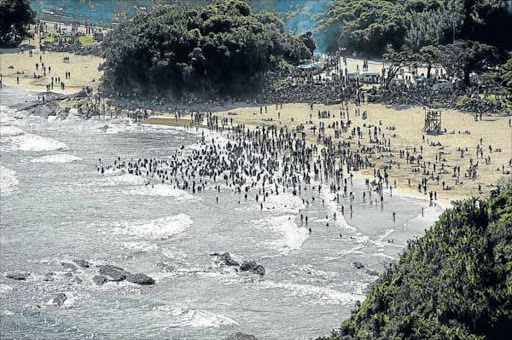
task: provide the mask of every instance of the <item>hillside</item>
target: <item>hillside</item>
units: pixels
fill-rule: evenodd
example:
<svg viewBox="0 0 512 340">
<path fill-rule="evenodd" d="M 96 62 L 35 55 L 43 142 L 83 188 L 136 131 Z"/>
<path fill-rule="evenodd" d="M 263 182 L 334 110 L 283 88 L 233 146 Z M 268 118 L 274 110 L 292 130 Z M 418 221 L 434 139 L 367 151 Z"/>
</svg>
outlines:
<svg viewBox="0 0 512 340">
<path fill-rule="evenodd" d="M 380 278 L 381 282 L 373 287 L 363 304 L 357 304 L 350 318 L 344 322 L 341 329 L 323 340 L 376 339 L 508 339 L 512 331 L 512 188 L 504 192 L 494 192 L 488 201 L 468 200 L 445 212 L 431 229 L 420 239 L 409 242 L 407 250 L 400 256 L 398 263 L 387 268 Z"/>
</svg>

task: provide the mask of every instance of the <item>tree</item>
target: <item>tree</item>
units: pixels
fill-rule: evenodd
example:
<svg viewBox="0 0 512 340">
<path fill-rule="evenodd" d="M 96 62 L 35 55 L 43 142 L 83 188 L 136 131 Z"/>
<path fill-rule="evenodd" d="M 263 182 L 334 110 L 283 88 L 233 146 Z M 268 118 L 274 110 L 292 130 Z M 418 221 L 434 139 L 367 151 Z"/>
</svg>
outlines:
<svg viewBox="0 0 512 340">
<path fill-rule="evenodd" d="M 465 86 L 470 86 L 470 74 L 473 72 L 480 72 L 496 65 L 499 59 L 495 48 L 488 45 L 473 41 L 464 41 L 458 40 L 452 44 L 439 47 L 439 59 L 441 63 L 450 75 L 460 77 L 464 82 Z"/>
<path fill-rule="evenodd" d="M 140 14 L 132 21 L 121 24 L 106 36 L 103 45 L 105 61 L 100 67 L 104 72 L 102 85 L 103 91 L 122 95 L 181 96 L 191 94 L 208 96 L 239 95 L 257 89 L 263 74 L 268 71 L 277 69 L 283 62 L 296 64 L 303 60 L 310 59 L 314 42 L 308 34 L 301 37 L 286 33 L 282 20 L 269 12 L 253 13 L 247 3 L 242 0 L 223 0 L 207 6 L 188 9 L 181 6 L 167 6 L 159 7 L 149 14 Z"/>
<path fill-rule="evenodd" d="M 420 61 L 427 66 L 427 73 L 426 77 L 430 79 L 431 77 L 431 70 L 434 63 L 438 62 L 439 58 L 439 49 L 438 47 L 433 45 L 429 45 L 429 46 L 422 47 L 419 52 L 418 57 L 419 61 Z"/>
<path fill-rule="evenodd" d="M 26 37 L 28 33 L 26 29 L 27 25 L 35 23 L 35 13 L 31 8 L 28 0 L 0 0 L 0 45 L 19 44 Z"/>
<path fill-rule="evenodd" d="M 385 80 L 385 87 L 388 88 L 392 81 L 401 70 L 415 61 L 416 56 L 409 50 L 405 50 L 397 51 L 390 45 L 388 45 L 386 53 L 383 57 L 386 62 L 390 64 Z"/>
</svg>

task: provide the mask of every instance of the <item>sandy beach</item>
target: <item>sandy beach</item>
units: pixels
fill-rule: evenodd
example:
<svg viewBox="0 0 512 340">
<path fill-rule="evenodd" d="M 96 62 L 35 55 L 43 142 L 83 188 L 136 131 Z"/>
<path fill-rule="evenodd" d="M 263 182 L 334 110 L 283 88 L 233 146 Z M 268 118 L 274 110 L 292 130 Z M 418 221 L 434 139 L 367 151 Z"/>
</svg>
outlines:
<svg viewBox="0 0 512 340">
<path fill-rule="evenodd" d="M 429 198 L 426 194 L 417 191 L 417 186 L 424 173 L 411 171 L 418 165 L 407 164 L 405 158 L 399 158 L 399 150 L 415 150 L 424 157 L 422 162 L 434 164 L 436 155 L 445 158 L 447 166 L 440 176 L 439 185 L 436 180 L 429 181 L 429 189 L 437 192 L 437 203 L 443 206 L 449 206 L 451 201 L 466 198 L 473 195 L 487 195 L 501 178 L 511 177 L 506 172 L 511 170 L 509 163 L 512 156 L 512 130 L 509 126 L 509 117 L 484 116 L 483 121 L 476 122 L 471 114 L 450 110 L 442 112 L 442 126 L 447 132 L 438 136 L 425 135 L 422 130 L 424 123 L 424 111 L 422 107 L 411 107 L 399 110 L 379 104 L 362 104 L 361 111 L 368 111 L 368 118 L 364 121 L 361 116 L 354 117 L 355 104 L 349 104 L 352 127 L 361 127 L 366 135 L 369 125 L 380 127 L 388 136 L 392 136 L 391 153 L 372 155 L 371 160 L 379 168 L 389 165 L 390 184 L 396 182 L 395 193 L 420 198 Z M 20 53 L 15 49 L 1 50 L 0 63 L 4 85 L 31 90 L 44 91 L 52 75 L 63 78 L 65 72 L 71 72 L 71 80 L 64 80 L 67 86 L 63 92 L 58 85 L 51 91 L 63 93 L 72 93 L 80 91 L 84 86 L 91 86 L 96 90 L 101 73 L 97 68 L 103 59 L 97 57 L 73 55 L 69 53 L 49 52 L 42 54 L 38 50 L 34 50 L 33 57 L 29 57 L 28 52 Z M 301 124 L 305 124 L 308 142 L 317 143 L 317 137 L 310 128 L 320 122 L 316 112 L 326 110 L 331 112 L 331 119 L 320 120 L 327 125 L 339 120 L 340 106 L 315 105 L 312 112 L 307 104 L 284 104 L 282 109 L 276 109 L 275 105 L 269 105 L 267 113 L 260 114 L 259 106 L 253 106 L 219 109 L 218 115 L 233 120 L 233 124 L 245 124 L 250 128 L 257 128 L 266 125 L 275 125 L 292 128 Z M 187 119 L 176 121 L 173 114 L 163 112 L 149 119 L 147 123 L 185 126 L 191 123 Z M 43 75 L 40 67 L 36 72 L 35 65 L 41 56 L 44 64 L 52 68 L 51 74 L 37 79 L 32 78 L 34 73 Z M 478 176 L 474 179 L 466 178 L 463 174 L 469 165 L 470 159 L 478 163 Z M 476 149 L 482 137 L 484 157 L 491 156 L 491 163 L 487 165 L 484 159 L 476 159 Z M 373 179 L 373 169 L 359 171 L 353 176 Z M 361 60 L 347 59 L 349 70 L 354 72 Z M 460 180 L 457 184 L 453 174 L 453 166 L 461 166 Z M 371 69 L 377 69 L 381 64 L 377 62 L 370 62 Z M 326 136 L 334 135 L 334 130 L 326 128 Z M 357 148 L 357 140 L 353 139 L 351 148 Z M 63 63 L 64 57 L 70 57 L 70 63 Z M 369 145 L 366 138 L 361 140 L 362 145 Z M 443 190 L 443 180 L 450 190 Z M 344 139 L 351 135 L 349 131 L 343 134 Z M 20 77 L 20 83 L 16 84 L 16 77 Z M 466 150 L 461 158 L 461 148 Z M 424 152 L 419 152 L 422 145 Z"/>
</svg>

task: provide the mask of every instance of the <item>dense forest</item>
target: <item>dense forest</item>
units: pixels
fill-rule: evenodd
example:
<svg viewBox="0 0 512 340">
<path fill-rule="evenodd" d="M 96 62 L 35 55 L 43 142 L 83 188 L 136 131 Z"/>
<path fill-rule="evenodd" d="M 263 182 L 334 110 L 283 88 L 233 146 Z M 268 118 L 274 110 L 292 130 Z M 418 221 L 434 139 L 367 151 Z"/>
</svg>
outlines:
<svg viewBox="0 0 512 340">
<path fill-rule="evenodd" d="M 185 93 L 205 94 L 238 95 L 254 89 L 259 85 L 259 80 L 265 72 L 301 62 L 310 58 L 315 47 L 314 42 L 309 35 L 298 36 L 285 32 L 283 21 L 270 12 L 253 13 L 247 2 L 239 0 L 224 0 L 204 7 L 188 8 L 181 6 L 159 6 L 150 14 L 139 13 L 132 21 L 123 23 L 107 35 L 103 44 L 105 61 L 100 67 L 104 72 L 102 85 L 104 91 L 124 95 L 166 95 L 180 96 Z"/>
<path fill-rule="evenodd" d="M 452 44 L 455 40 L 470 40 L 493 46 L 500 50 L 512 50 L 512 40 L 508 37 L 512 29 L 512 2 L 508 0 L 481 1 L 474 0 L 335 0 L 320 20 L 319 28 L 327 37 L 327 50 L 334 50 L 341 48 L 362 53 L 369 56 L 381 56 L 389 43 L 397 50 L 404 48 L 419 51 L 423 46 Z"/>
<path fill-rule="evenodd" d="M 512 188 L 506 191 L 493 193 L 488 201 L 475 199 L 467 200 L 444 212 L 436 224 L 420 239 L 409 241 L 407 249 L 400 257 L 397 263 L 388 267 L 380 277 L 381 282 L 373 286 L 367 298 L 362 304 L 358 303 L 350 318 L 343 322 L 341 330 L 335 331 L 325 340 L 378 339 L 508 339 L 512 333 Z"/>
</svg>

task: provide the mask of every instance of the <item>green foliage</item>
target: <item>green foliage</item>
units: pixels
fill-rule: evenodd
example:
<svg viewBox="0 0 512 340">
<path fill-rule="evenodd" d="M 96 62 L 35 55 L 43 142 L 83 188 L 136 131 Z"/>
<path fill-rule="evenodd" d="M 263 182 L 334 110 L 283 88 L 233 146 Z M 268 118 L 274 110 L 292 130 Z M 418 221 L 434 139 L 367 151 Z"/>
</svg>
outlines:
<svg viewBox="0 0 512 340">
<path fill-rule="evenodd" d="M 295 63 L 312 57 L 310 36 L 306 35 L 301 37 L 285 33 L 283 22 L 272 13 L 264 11 L 253 15 L 248 4 L 241 0 L 224 0 L 205 7 L 188 9 L 177 6 L 165 6 L 157 8 L 153 13 L 138 16 L 131 22 L 124 23 L 107 35 L 103 43 L 106 61 L 100 67 L 104 70 L 103 89 L 109 92 L 114 92 L 122 94 L 169 95 L 179 96 L 185 93 L 235 95 L 251 90 L 258 85 L 258 77 L 267 71 L 275 69 L 284 61 Z"/>
<path fill-rule="evenodd" d="M 334 0 L 332 5 L 320 22 L 324 33 L 331 36 L 329 40 L 329 50 L 335 50 L 342 46 L 349 51 L 355 51 L 370 55 L 382 55 L 385 51 L 386 45 L 391 44 L 395 50 L 406 47 L 414 53 L 419 52 L 424 46 L 454 43 L 456 39 L 465 40 L 472 40 L 494 46 L 501 50 L 512 50 L 512 41 L 506 32 L 512 31 L 512 13 L 509 9 L 510 2 L 506 0 L 354 0 Z M 495 34 L 500 31 L 504 34 Z"/>
<path fill-rule="evenodd" d="M 28 0 L 0 0 L 0 46 L 11 44 L 19 44 L 28 33 L 26 27 L 30 24 L 34 24 L 35 13 L 31 8 Z"/>
<path fill-rule="evenodd" d="M 380 277 L 381 282 L 373 287 L 363 304 L 357 304 L 350 318 L 344 322 L 340 331 L 332 334 L 328 340 L 368 339 L 505 339 L 512 331 L 512 190 L 509 185 L 505 192 L 494 191 L 488 201 L 472 199 L 457 203 L 455 207 L 444 212 L 434 226 L 420 239 L 409 242 L 406 250 L 400 257 L 397 263 L 388 267 Z"/>
</svg>

